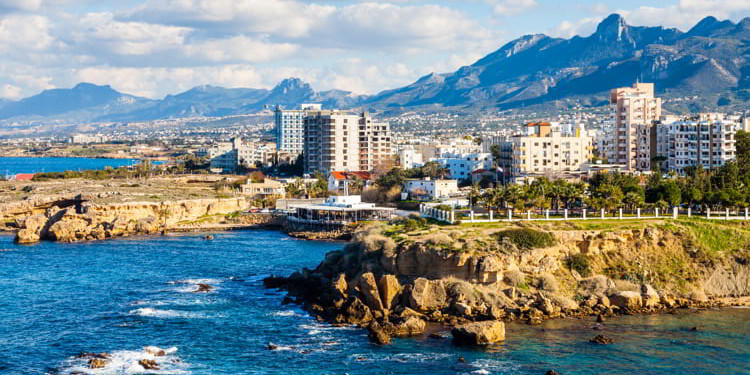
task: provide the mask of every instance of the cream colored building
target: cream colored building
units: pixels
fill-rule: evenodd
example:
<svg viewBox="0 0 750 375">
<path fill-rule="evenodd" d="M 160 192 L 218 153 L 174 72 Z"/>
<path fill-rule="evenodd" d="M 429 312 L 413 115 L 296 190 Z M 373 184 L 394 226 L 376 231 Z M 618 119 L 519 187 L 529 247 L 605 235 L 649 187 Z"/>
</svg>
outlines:
<svg viewBox="0 0 750 375">
<path fill-rule="evenodd" d="M 661 116 L 661 98 L 654 98 L 654 83 L 637 83 L 632 87 L 628 87 L 613 89 L 611 93 L 611 103 L 616 105 L 616 117 L 612 149 L 608 159 L 609 163 L 622 164 L 626 166 L 628 170 L 650 170 L 650 162 L 656 151 L 651 149 L 651 129 L 654 122 L 659 120 Z"/>
<path fill-rule="evenodd" d="M 407 180 L 404 184 L 404 189 L 410 199 L 419 200 L 433 200 L 450 197 L 459 194 L 459 190 L 457 180 L 453 179 L 443 180 L 444 179 L 435 180 L 428 178 L 418 180 Z"/>
<path fill-rule="evenodd" d="M 358 115 L 343 111 L 331 110 L 322 111 L 308 111 L 304 120 L 305 128 L 304 157 L 305 172 L 310 173 L 320 172 L 326 174 L 335 171 L 371 171 L 381 164 L 388 162 L 392 154 L 389 123 L 375 122 L 367 112 Z"/>
<path fill-rule="evenodd" d="M 508 151 L 502 153 L 502 158 L 497 163 L 505 172 L 509 171 L 511 176 L 515 179 L 530 175 L 546 175 L 551 176 L 560 175 L 566 172 L 579 171 L 585 163 L 589 162 L 593 156 L 593 142 L 592 137 L 588 135 L 582 125 L 577 126 L 574 134 L 564 135 L 553 125 L 549 123 L 532 123 L 527 125 L 527 134 L 513 137 L 508 141 L 501 145 L 502 149 Z"/>
<path fill-rule="evenodd" d="M 285 196 L 285 184 L 279 181 L 274 180 L 266 178 L 263 182 L 256 183 L 249 182 L 241 186 L 242 192 L 243 195 L 247 195 L 255 197 L 258 196 L 268 196 L 272 195 L 281 196 Z"/>
</svg>

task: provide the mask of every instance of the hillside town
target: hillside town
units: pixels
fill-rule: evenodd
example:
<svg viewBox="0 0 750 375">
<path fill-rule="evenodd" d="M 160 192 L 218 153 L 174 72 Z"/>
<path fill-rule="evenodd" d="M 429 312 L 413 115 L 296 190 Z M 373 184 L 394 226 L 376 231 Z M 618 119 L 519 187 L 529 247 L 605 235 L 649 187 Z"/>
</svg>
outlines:
<svg viewBox="0 0 750 375">
<path fill-rule="evenodd" d="M 632 178 L 636 185 L 645 186 L 656 181 L 670 181 L 718 170 L 738 158 L 738 138 L 746 139 L 750 127 L 750 117 L 721 113 L 667 114 L 662 109 L 662 100 L 654 95 L 654 84 L 637 82 L 632 87 L 613 88 L 608 113 L 568 114 L 534 120 L 520 115 L 514 119 L 526 121 L 489 132 L 481 123 L 472 131 L 458 132 L 450 124 L 461 121 L 453 115 L 442 116 L 439 127 L 425 133 L 423 124 L 410 129 L 404 123 L 423 119 L 416 113 L 385 119 L 364 111 L 328 109 L 319 104 L 304 104 L 297 108 L 276 107 L 273 111 L 265 110 L 274 122 L 205 131 L 194 129 L 171 130 L 171 136 L 142 135 L 127 142 L 122 136 L 95 134 L 75 134 L 64 140 L 45 140 L 47 150 L 54 150 L 66 156 L 113 157 L 162 160 L 156 169 L 200 173 L 240 176 L 239 192 L 252 198 L 263 208 L 285 208 L 299 220 L 337 219 L 336 215 L 320 215 L 323 206 L 353 208 L 358 218 L 382 215 L 376 204 L 415 210 L 422 204 L 450 206 L 456 208 L 482 206 L 479 197 L 500 189 L 507 191 L 553 183 L 559 185 L 591 184 L 601 172 L 615 172 Z M 640 198 L 626 197 L 629 189 L 620 185 L 621 192 L 604 194 L 588 191 L 589 196 L 609 197 L 643 204 L 666 200 L 672 206 L 689 203 L 690 199 L 652 199 L 643 188 Z M 2 150 L 9 156 L 46 148 L 29 140 L 4 140 Z M 33 172 L 20 175 L 6 175 L 7 179 L 33 179 Z M 520 204 L 503 203 L 506 209 Z M 519 206 L 531 207 L 535 203 L 527 202 Z M 302 212 L 294 212 L 293 207 L 303 207 Z M 318 207 L 314 216 L 309 209 Z"/>
</svg>

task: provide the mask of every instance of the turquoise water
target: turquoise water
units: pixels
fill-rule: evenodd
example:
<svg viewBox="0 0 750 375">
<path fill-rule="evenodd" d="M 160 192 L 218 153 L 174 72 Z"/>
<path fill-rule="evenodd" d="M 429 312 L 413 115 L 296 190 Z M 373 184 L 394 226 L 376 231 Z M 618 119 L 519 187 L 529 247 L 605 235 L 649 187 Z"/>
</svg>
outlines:
<svg viewBox="0 0 750 375">
<path fill-rule="evenodd" d="M 542 374 L 552 368 L 563 374 L 750 374 L 750 310 L 741 309 L 614 319 L 605 323 L 604 332 L 617 340 L 612 346 L 596 346 L 586 341 L 602 331 L 592 330 L 593 320 L 553 321 L 539 327 L 508 325 L 506 343 L 487 349 L 456 348 L 446 339 L 404 339 L 384 348 L 370 344 L 364 331 L 352 328 L 335 328 L 316 322 L 293 305 L 282 306 L 283 293 L 262 288 L 262 279 L 269 274 L 287 274 L 304 267 L 314 267 L 328 250 L 340 248 L 342 244 L 294 240 L 274 231 L 217 232 L 215 241 L 204 241 L 201 235 L 137 238 L 79 244 L 42 243 L 30 246 L 13 245 L 11 237 L 0 236 L 0 374 L 117 374 L 144 373 L 136 361 L 145 357 L 142 348 L 151 345 L 167 349 L 168 356 L 157 358 L 163 368 L 157 374 Z M 87 371 L 85 361 L 73 358 L 80 352 L 107 352 L 113 355 L 109 368 Z M 193 293 L 200 281 L 216 286 L 214 292 L 202 294 Z M 269 341 L 284 350 L 267 350 Z M 458 356 L 466 357 L 466 363 L 457 363 Z"/>
<path fill-rule="evenodd" d="M 37 158 L 15 157 L 0 157 L 0 175 L 10 174 L 25 173 L 54 172 L 62 172 L 68 170 L 100 170 L 109 167 L 117 168 L 118 167 L 131 165 L 138 162 L 137 160 L 127 159 L 108 159 L 86 158 L 59 158 L 49 157 Z"/>
</svg>

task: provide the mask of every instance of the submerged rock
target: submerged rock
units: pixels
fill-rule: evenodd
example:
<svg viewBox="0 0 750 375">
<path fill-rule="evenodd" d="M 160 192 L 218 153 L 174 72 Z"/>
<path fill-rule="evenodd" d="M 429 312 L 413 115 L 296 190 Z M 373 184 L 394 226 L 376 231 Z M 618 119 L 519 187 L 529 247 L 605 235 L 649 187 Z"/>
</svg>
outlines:
<svg viewBox="0 0 750 375">
<path fill-rule="evenodd" d="M 214 288 L 213 286 L 208 284 L 202 283 L 197 283 L 198 289 L 193 292 L 196 293 L 204 293 L 211 292 Z"/>
<path fill-rule="evenodd" d="M 603 345 L 615 343 L 613 339 L 603 335 L 597 335 L 596 337 L 592 338 L 589 342 Z"/>
<path fill-rule="evenodd" d="M 505 339 L 505 327 L 503 322 L 497 321 L 483 321 L 485 322 L 470 323 L 453 328 L 451 332 L 455 343 L 461 345 L 487 345 L 502 341 Z"/>
</svg>

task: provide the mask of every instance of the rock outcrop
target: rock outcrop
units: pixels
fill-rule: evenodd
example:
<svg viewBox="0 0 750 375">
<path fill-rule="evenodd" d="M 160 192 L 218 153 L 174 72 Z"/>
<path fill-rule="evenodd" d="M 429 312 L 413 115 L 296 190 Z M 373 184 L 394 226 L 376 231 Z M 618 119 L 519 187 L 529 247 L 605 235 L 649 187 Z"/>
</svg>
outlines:
<svg viewBox="0 0 750 375">
<path fill-rule="evenodd" d="M 339 324 L 356 324 L 369 329 L 371 341 L 384 345 L 394 337 L 408 337 L 422 334 L 429 323 L 452 326 L 458 343 L 485 344 L 502 339 L 502 322 L 520 322 L 539 325 L 543 320 L 570 317 L 605 320 L 615 315 L 649 313 L 687 307 L 709 307 L 722 304 L 713 296 L 708 298 L 700 284 L 711 285 L 710 291 L 738 290 L 724 273 L 714 272 L 709 283 L 701 282 L 702 261 L 691 249 L 691 241 L 687 234 L 654 227 L 619 231 L 555 231 L 556 244 L 540 248 L 522 250 L 506 240 L 492 242 L 492 233 L 462 233 L 460 228 L 448 233 L 428 233 L 422 236 L 386 237 L 381 228 L 373 227 L 353 234 L 354 241 L 341 250 L 330 252 L 314 271 L 306 269 L 286 277 L 270 277 L 264 280 L 266 287 L 286 289 L 289 293 L 285 300 L 296 301 L 319 320 Z M 694 292 L 685 295 L 685 279 L 693 280 Z M 664 266 L 674 264 L 676 258 L 686 266 L 674 271 Z M 674 274 L 659 275 L 648 269 L 669 270 Z M 624 274 L 628 278 L 614 280 L 607 275 Z M 745 275 L 738 264 L 733 275 Z M 581 272 L 572 267 L 572 256 L 577 256 L 576 266 Z M 639 278 L 650 282 L 636 283 L 629 281 Z M 480 245 L 471 248 L 472 241 Z"/>
<path fill-rule="evenodd" d="M 495 321 L 486 321 L 484 322 L 470 323 L 453 328 L 451 332 L 454 342 L 460 345 L 487 345 L 499 342 L 505 340 L 505 327 L 503 322 Z"/>
<path fill-rule="evenodd" d="M 230 199 L 202 199 L 155 203 L 151 202 L 103 204 L 83 204 L 79 211 L 74 207 L 60 209 L 50 208 L 43 214 L 37 214 L 27 217 L 19 223 L 19 229 L 16 236 L 16 243 L 33 243 L 42 240 L 65 242 L 75 242 L 145 234 L 156 234 L 172 228 L 190 227 L 192 222 L 211 215 L 224 215 L 248 209 L 248 202 L 243 198 L 232 198 Z"/>
</svg>

